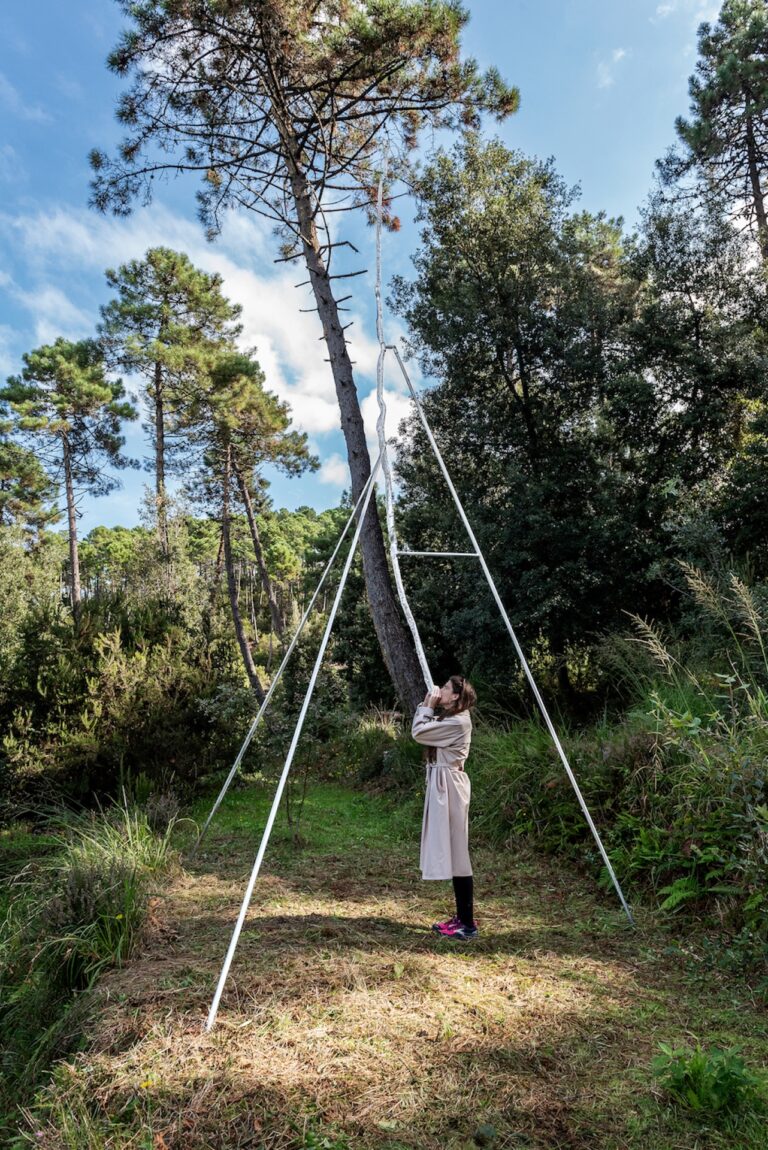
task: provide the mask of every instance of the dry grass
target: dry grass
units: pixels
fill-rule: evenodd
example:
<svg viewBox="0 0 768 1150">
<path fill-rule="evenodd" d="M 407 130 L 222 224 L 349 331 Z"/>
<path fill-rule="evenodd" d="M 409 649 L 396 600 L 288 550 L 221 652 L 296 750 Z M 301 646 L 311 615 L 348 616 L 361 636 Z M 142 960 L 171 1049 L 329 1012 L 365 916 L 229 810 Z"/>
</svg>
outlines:
<svg viewBox="0 0 768 1150">
<path fill-rule="evenodd" d="M 40 1107 L 27 1126 L 31 1141 L 50 1149 L 234 1150 L 238 1149 L 468 1147 L 480 1126 L 496 1148 L 688 1150 L 692 1147 L 759 1147 L 749 1135 L 701 1128 L 660 1105 L 648 1067 L 658 1041 L 697 1038 L 731 1044 L 737 1029 L 753 1065 L 765 1057 L 768 1046 L 755 1013 L 753 1036 L 748 1035 L 749 1001 L 745 990 L 717 982 L 692 983 L 649 921 L 630 933 L 610 901 L 586 881 L 525 855 L 476 852 L 477 908 L 483 938 L 464 948 L 435 937 L 424 927 L 450 910 L 447 884 L 419 882 L 410 841 L 363 834 L 337 854 L 322 846 L 293 857 L 280 850 L 257 889 L 214 1033 L 205 1035 L 202 1028 L 256 843 L 243 818 L 216 832 L 192 874 L 181 875 L 154 908 L 154 930 L 141 958 L 101 981 L 86 1051 L 59 1069 L 47 1094 L 48 1118 Z M 80 1115 L 77 1135 L 67 1134 L 63 1112 Z"/>
</svg>

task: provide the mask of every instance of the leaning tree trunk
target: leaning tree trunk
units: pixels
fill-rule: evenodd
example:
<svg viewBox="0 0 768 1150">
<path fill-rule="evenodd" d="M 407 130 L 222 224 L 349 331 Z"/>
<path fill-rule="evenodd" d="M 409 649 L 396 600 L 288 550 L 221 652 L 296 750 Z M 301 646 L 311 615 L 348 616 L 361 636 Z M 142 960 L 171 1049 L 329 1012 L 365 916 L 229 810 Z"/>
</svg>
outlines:
<svg viewBox="0 0 768 1150">
<path fill-rule="evenodd" d="M 763 191 L 760 182 L 757 142 L 755 138 L 753 116 L 748 114 L 746 122 L 746 132 L 749 174 L 758 232 L 758 240 L 762 258 L 764 265 L 768 263 L 768 222 Z"/>
<path fill-rule="evenodd" d="M 309 184 L 296 160 L 290 162 L 292 190 L 302 239 L 304 257 L 322 326 L 340 409 L 352 482 L 352 498 L 357 501 L 370 475 L 371 467 L 352 366 L 329 273 L 323 255 L 312 209 Z M 360 539 L 365 581 L 374 625 L 386 666 L 398 696 L 405 705 L 415 708 L 424 695 L 424 682 L 411 639 L 402 619 L 390 576 L 381 526 L 372 506 L 366 516 Z M 294 144 L 293 155 L 299 155 Z"/>
<path fill-rule="evenodd" d="M 233 461 L 233 468 L 245 509 L 257 564 L 259 570 L 261 583 L 268 600 L 273 629 L 282 643 L 285 632 L 285 627 L 270 577 L 265 562 L 251 497 L 249 489 L 244 476 L 237 463 Z"/>
<path fill-rule="evenodd" d="M 76 523 L 76 512 L 73 481 L 70 449 L 68 440 L 65 435 L 62 440 L 63 452 L 63 466 L 65 481 L 65 489 L 67 508 L 70 566 L 70 591 L 73 615 L 75 626 L 79 626 L 81 614 L 81 588 L 78 545 Z"/>
<path fill-rule="evenodd" d="M 232 616 L 238 643 L 250 684 L 259 702 L 263 702 L 265 695 L 250 649 L 239 608 L 237 585 L 235 577 L 231 543 L 230 493 L 231 481 L 231 445 L 226 445 L 222 481 L 222 540 L 229 598 Z"/>
</svg>

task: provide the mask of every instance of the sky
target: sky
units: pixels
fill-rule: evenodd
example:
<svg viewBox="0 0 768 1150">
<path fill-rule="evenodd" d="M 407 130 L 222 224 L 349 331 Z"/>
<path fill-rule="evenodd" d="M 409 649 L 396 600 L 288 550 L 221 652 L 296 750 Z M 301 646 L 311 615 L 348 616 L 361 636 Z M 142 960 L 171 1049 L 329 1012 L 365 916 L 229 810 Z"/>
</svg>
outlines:
<svg viewBox="0 0 768 1150">
<path fill-rule="evenodd" d="M 162 184 L 152 205 L 121 221 L 89 210 L 89 151 L 96 146 L 109 152 L 121 135 L 113 113 L 122 85 L 104 63 L 124 21 L 114 0 L 31 0 L 4 4 L 0 13 L 0 380 L 22 368 L 22 354 L 61 335 L 72 340 L 94 335 L 100 308 L 110 298 L 103 273 L 161 244 L 186 251 L 197 266 L 223 276 L 225 294 L 243 307 L 244 344 L 255 348 L 270 389 L 291 405 L 294 426 L 305 432 L 322 465 L 316 474 L 292 479 L 270 474 L 271 494 L 276 507 L 335 506 L 349 481 L 335 395 L 316 316 L 298 310 L 310 306 L 300 268 L 273 263 L 279 252 L 268 226 L 249 213 L 230 214 L 219 240 L 208 244 L 196 219 L 193 183 L 183 180 Z M 464 51 L 485 67 L 494 66 L 521 91 L 521 110 L 502 125 L 488 126 L 511 147 L 541 158 L 553 157 L 564 180 L 581 188 L 581 207 L 623 217 L 630 230 L 652 185 L 655 162 L 675 140 L 674 120 L 688 109 L 687 82 L 696 62 L 696 27 L 717 17 L 720 3 L 698 0 L 464 0 L 471 17 L 463 39 Z M 367 274 L 354 279 L 350 336 L 362 408 L 372 442 L 377 412 L 375 394 L 374 234 L 360 222 L 345 218 L 342 235 L 354 239 Z M 122 486 L 107 497 L 80 500 L 81 533 L 99 524 L 131 526 L 139 522 L 147 471 L 121 472 Z M 396 273 L 408 275 L 419 237 L 408 204 L 401 201 L 402 231 L 383 237 L 384 280 Z M 393 435 L 408 406 L 402 382 L 391 372 L 387 375 L 388 435 Z M 127 428 L 126 454 L 146 459 L 147 443 L 139 422 Z M 398 317 L 385 316 L 387 340 L 392 343 L 405 335 Z"/>
</svg>

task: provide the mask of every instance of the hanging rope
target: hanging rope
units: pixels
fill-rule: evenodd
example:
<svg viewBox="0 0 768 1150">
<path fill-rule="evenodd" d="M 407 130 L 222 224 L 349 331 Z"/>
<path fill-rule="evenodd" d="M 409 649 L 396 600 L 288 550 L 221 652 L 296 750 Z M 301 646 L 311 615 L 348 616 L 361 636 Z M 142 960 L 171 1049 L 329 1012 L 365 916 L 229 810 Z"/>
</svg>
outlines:
<svg viewBox="0 0 768 1150">
<path fill-rule="evenodd" d="M 378 184 L 376 234 L 376 278 L 375 285 L 377 338 L 379 343 L 379 353 L 377 363 L 377 397 L 379 412 L 377 423 L 378 442 L 385 488 L 386 519 L 390 559 L 400 603 L 410 630 L 427 689 L 431 689 L 434 681 L 432 677 L 415 620 L 409 605 L 402 578 L 398 555 L 398 545 L 395 520 L 392 478 L 385 430 L 386 406 L 384 395 L 384 365 L 387 349 L 384 336 L 382 296 L 382 241 L 383 191 L 387 168 L 386 157 Z"/>
</svg>

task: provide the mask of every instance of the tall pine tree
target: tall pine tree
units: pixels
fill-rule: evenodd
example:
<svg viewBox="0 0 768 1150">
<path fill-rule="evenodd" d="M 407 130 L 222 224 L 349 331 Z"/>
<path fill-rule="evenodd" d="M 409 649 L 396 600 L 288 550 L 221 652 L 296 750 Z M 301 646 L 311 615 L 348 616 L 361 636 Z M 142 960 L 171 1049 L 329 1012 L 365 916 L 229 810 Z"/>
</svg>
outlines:
<svg viewBox="0 0 768 1150">
<path fill-rule="evenodd" d="M 133 85 L 120 101 L 119 116 L 129 131 L 115 158 L 93 152 L 95 206 L 125 214 L 137 198 L 149 199 L 155 173 L 189 171 L 203 180 L 200 201 L 203 221 L 214 234 L 227 207 L 240 206 L 274 220 L 284 235 L 284 257 L 303 259 L 321 324 L 341 414 L 355 500 L 370 476 L 370 462 L 331 256 L 345 241 L 336 239 L 329 226 L 330 213 L 359 208 L 370 211 L 385 148 L 393 177 L 407 172 L 421 126 L 437 128 L 476 126 L 483 110 L 502 118 L 517 109 L 518 95 L 493 71 L 481 75 L 474 61 L 461 59 L 460 34 L 469 16 L 457 0 L 330 0 L 323 4 L 292 0 L 227 0 L 149 0 L 141 4 L 119 0 L 131 24 L 108 62 L 117 75 L 133 77 Z M 392 587 L 380 524 L 376 516 L 367 516 L 361 538 L 366 584 L 377 635 L 393 682 L 402 701 L 415 705 L 424 693 L 419 666 Z"/>
<path fill-rule="evenodd" d="M 51 481 L 64 487 L 68 530 L 70 565 L 69 574 L 71 602 L 75 624 L 79 623 L 81 611 L 81 594 L 77 528 L 77 502 L 80 494 L 105 495 L 118 485 L 117 479 L 105 471 L 105 467 L 122 468 L 131 464 L 121 452 L 124 441 L 121 430 L 122 421 L 136 419 L 136 410 L 126 398 L 122 383 L 106 378 L 102 351 L 98 343 L 92 340 L 73 342 L 60 338 L 51 345 L 45 345 L 23 356 L 24 367 L 20 375 L 10 378 L 0 393 L 0 404 L 6 404 L 14 416 L 17 432 L 31 442 Z"/>
<path fill-rule="evenodd" d="M 122 369 L 141 376 L 152 419 L 148 429 L 153 448 L 157 534 L 163 554 L 168 554 L 167 499 L 167 473 L 173 469 L 177 450 L 175 411 L 186 390 L 192 387 L 213 340 L 233 337 L 240 331 L 236 321 L 241 309 L 228 301 L 221 291 L 222 277 L 196 269 L 187 255 L 161 246 L 148 250 L 145 256 L 106 273 L 108 284 L 118 294 L 102 311 L 101 334 L 110 359 Z"/>
<path fill-rule="evenodd" d="M 659 165 L 663 177 L 667 182 L 676 181 L 693 172 L 699 179 L 699 190 L 717 202 L 728 201 L 732 208 L 743 214 L 755 231 L 763 261 L 768 264 L 768 214 L 766 206 L 768 171 L 768 8 L 764 0 L 726 0 L 716 24 L 702 24 L 698 35 L 699 62 L 689 82 L 690 118 L 677 118 L 676 127 L 683 151 L 672 150 Z"/>
<path fill-rule="evenodd" d="M 308 451 L 305 435 L 287 430 L 290 418 L 287 406 L 264 388 L 264 375 L 258 363 L 251 355 L 224 347 L 212 349 L 208 369 L 199 375 L 195 389 L 189 391 L 179 409 L 179 422 L 196 454 L 197 467 L 187 492 L 193 501 L 206 507 L 219 520 L 229 599 L 236 635 L 251 686 L 261 700 L 264 694 L 240 608 L 233 545 L 233 516 L 239 502 L 245 508 L 259 573 L 270 607 L 274 627 L 282 635 L 282 621 L 274 623 L 279 612 L 264 558 L 254 512 L 254 494 L 265 485 L 259 470 L 266 462 L 289 474 L 298 474 L 318 465 Z"/>
</svg>

